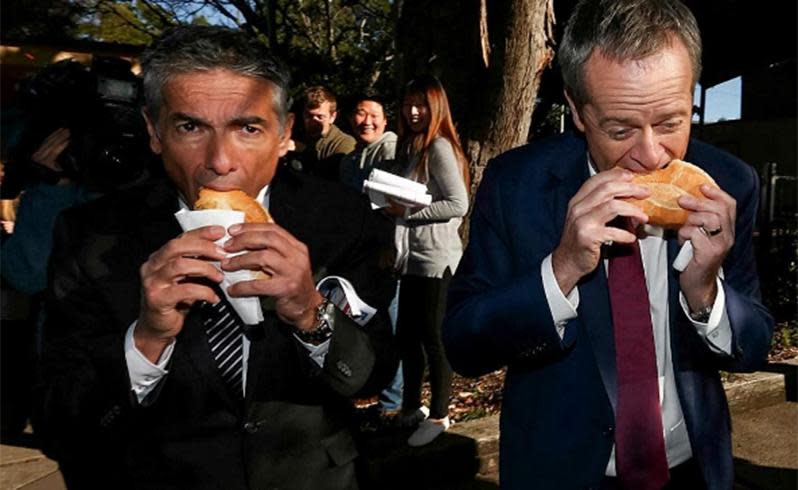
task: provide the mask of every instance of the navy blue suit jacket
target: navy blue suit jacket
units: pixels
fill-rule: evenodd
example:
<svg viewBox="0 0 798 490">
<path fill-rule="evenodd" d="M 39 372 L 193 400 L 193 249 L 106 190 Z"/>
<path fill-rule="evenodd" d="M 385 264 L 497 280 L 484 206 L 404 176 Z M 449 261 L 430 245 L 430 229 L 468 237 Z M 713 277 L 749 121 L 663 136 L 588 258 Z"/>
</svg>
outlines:
<svg viewBox="0 0 798 490">
<path fill-rule="evenodd" d="M 470 242 L 451 285 L 443 339 L 454 370 L 475 377 L 508 365 L 501 419 L 500 479 L 503 488 L 586 488 L 598 486 L 604 474 L 612 448 L 617 387 L 613 334 L 605 271 L 601 266 L 578 282 L 580 301 L 577 318 L 568 322 L 563 340 L 556 331 L 542 284 L 541 263 L 559 244 L 569 200 L 588 178 L 585 139 L 569 133 L 504 153 L 489 164 L 478 193 L 471 221 Z M 758 199 L 758 178 L 752 167 L 706 144 L 691 140 L 685 159 L 703 167 L 737 202 L 736 240 L 723 265 L 726 307 L 733 334 L 732 356 L 718 355 L 708 348 L 678 304 L 678 273 L 669 266 L 669 299 L 671 343 L 677 388 L 694 455 L 711 489 L 731 489 L 733 476 L 729 413 L 718 370 L 745 371 L 757 369 L 766 361 L 774 320 L 761 303 L 752 244 L 752 234 Z M 678 251 L 676 235 L 668 236 L 669 265 Z"/>
</svg>

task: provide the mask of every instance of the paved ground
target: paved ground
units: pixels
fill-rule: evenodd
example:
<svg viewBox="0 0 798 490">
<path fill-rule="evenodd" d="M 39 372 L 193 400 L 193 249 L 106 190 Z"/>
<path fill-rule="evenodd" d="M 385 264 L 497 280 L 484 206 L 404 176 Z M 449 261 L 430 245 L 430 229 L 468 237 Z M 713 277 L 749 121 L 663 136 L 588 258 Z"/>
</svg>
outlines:
<svg viewBox="0 0 798 490">
<path fill-rule="evenodd" d="M 733 415 L 733 447 L 735 459 L 736 480 L 739 489 L 774 490 L 798 490 L 798 402 L 783 402 L 772 406 L 748 411 Z"/>
</svg>

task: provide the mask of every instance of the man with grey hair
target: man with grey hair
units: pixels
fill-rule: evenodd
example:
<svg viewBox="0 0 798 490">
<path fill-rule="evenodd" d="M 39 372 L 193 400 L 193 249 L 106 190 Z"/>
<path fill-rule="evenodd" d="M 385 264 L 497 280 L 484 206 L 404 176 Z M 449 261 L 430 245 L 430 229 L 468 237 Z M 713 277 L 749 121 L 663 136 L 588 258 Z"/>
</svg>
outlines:
<svg viewBox="0 0 798 490">
<path fill-rule="evenodd" d="M 34 426 L 47 454 L 58 461 L 69 488 L 164 489 L 356 488 L 353 461 L 357 454 L 349 429 L 350 397 L 377 394 L 397 368 L 386 311 L 394 283 L 377 262 L 382 249 L 391 246 L 391 224 L 379 221 L 358 197 L 277 165 L 286 152 L 293 120 L 286 116 L 287 70 L 267 51 L 241 33 L 218 27 L 180 27 L 166 34 L 143 55 L 146 118 L 152 150 L 162 157 L 168 181 L 152 182 L 65 213 L 56 228 L 48 297 L 48 319 Z M 242 191 L 266 206 L 276 223 L 241 223 L 229 227 L 207 226 L 182 233 L 174 214 L 191 210 L 201 188 Z M 259 297 L 264 321 L 247 326 L 226 297 Z M 223 274 L 245 270 L 262 273 L 222 289 Z"/>
<path fill-rule="evenodd" d="M 774 321 L 761 302 L 752 244 L 753 223 L 757 208 L 758 182 L 755 170 L 733 156 L 690 138 L 693 89 L 700 75 L 701 40 L 693 14 L 677 0 L 581 0 L 571 15 L 559 52 L 567 99 L 580 135 L 566 134 L 506 153 L 488 165 L 472 214 L 469 244 L 451 285 L 443 338 L 454 369 L 472 377 L 508 365 L 501 423 L 500 479 L 503 488 L 732 489 L 733 476 L 729 413 L 718 371 L 751 371 L 766 363 Z M 632 182 L 632 176 L 666 167 L 674 158 L 691 161 L 712 176 L 720 188 L 701 185 L 702 197 L 683 196 L 677 201 L 689 217 L 677 231 L 647 225 L 649 217 L 625 198 L 646 198 L 651 191 Z M 676 254 L 688 239 L 694 252 L 684 268 L 674 268 Z"/>
</svg>

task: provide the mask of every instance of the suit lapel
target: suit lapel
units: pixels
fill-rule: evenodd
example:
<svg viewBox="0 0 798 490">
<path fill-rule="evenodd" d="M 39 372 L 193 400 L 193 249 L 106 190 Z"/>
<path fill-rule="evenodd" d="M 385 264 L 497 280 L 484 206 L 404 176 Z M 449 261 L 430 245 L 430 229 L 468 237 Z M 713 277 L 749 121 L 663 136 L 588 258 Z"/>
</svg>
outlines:
<svg viewBox="0 0 798 490">
<path fill-rule="evenodd" d="M 269 211 L 276 223 L 294 235 L 296 235 L 297 230 L 303 229 L 303 224 L 300 220 L 301 213 L 298 209 L 295 200 L 295 193 L 291 187 L 291 181 L 292 177 L 279 169 L 277 173 L 272 181 L 269 200 Z"/>
<path fill-rule="evenodd" d="M 170 240 L 183 232 L 173 214 L 179 209 L 177 193 L 171 188 L 164 184 L 156 187 L 154 191 L 145 196 L 143 205 L 147 211 L 142 214 L 139 223 L 139 232 L 144 260 L 154 251 L 157 250 Z"/>
<path fill-rule="evenodd" d="M 679 273 L 672 266 L 680 247 L 674 232 L 666 231 L 666 235 L 668 256 L 668 314 L 670 334 L 671 354 L 672 360 L 674 367 L 674 373 L 678 373 L 680 363 L 679 354 L 683 350 L 678 348 L 681 342 L 677 326 L 678 310 L 679 284 Z"/>
<path fill-rule="evenodd" d="M 583 278 L 578 284 L 580 299 L 578 317 L 585 329 L 608 397 L 615 412 L 617 402 L 617 375 L 613 329 L 605 268 L 602 260 L 594 271 Z M 570 161 L 572 163 L 558 165 L 552 168 L 552 173 L 559 182 L 555 187 L 553 207 L 559 236 L 561 236 L 567 212 L 568 202 L 589 177 L 586 148 L 582 142 L 578 147 Z"/>
<path fill-rule="evenodd" d="M 197 308 L 193 308 L 187 317 L 179 338 L 178 342 L 183 344 L 189 363 L 199 374 L 199 378 L 209 385 L 209 391 L 220 396 L 232 410 L 240 409 L 239 404 L 234 400 L 220 375 L 210 351 L 208 340 L 203 323 L 204 317 Z"/>
<path fill-rule="evenodd" d="M 597 269 L 579 284 L 580 292 L 580 310 L 579 315 L 587 331 L 606 392 L 615 412 L 617 405 L 617 375 L 613 327 L 608 292 L 608 287 L 603 260 Z"/>
</svg>

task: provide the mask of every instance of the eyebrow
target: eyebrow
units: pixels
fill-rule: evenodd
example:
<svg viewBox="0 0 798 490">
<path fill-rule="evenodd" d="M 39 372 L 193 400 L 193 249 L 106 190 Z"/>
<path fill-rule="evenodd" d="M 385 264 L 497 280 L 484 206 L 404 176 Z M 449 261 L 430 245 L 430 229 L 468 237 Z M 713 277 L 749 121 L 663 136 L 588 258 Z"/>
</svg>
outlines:
<svg viewBox="0 0 798 490">
<path fill-rule="evenodd" d="M 624 125 L 631 125 L 634 121 L 630 118 L 606 117 L 599 120 L 598 125 L 602 127 L 606 126 L 607 124 L 618 123 Z"/>
<path fill-rule="evenodd" d="M 602 127 L 606 126 L 608 124 L 616 123 L 624 125 L 633 125 L 635 121 L 631 118 L 615 117 L 606 117 L 599 120 L 599 126 Z M 664 121 L 674 118 L 686 116 L 680 111 L 673 111 L 663 115 L 659 120 Z"/>
<path fill-rule="evenodd" d="M 259 116 L 240 116 L 242 117 L 236 117 L 226 123 L 228 124 L 239 126 L 261 124 L 268 122 L 265 119 Z M 188 121 L 207 126 L 212 126 L 209 121 L 205 120 L 200 117 L 181 112 L 176 112 L 170 116 L 171 119 L 177 121 Z"/>
<path fill-rule="evenodd" d="M 210 123 L 202 118 L 185 113 L 181 112 L 176 112 L 171 114 L 169 118 L 175 121 L 188 121 L 205 125 L 210 125 Z"/>
<path fill-rule="evenodd" d="M 249 125 L 264 124 L 267 122 L 264 118 L 257 116 L 241 116 L 243 117 L 238 117 L 231 120 L 230 123 L 234 125 L 242 126 Z"/>
</svg>

